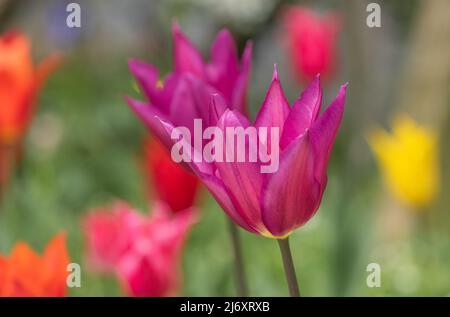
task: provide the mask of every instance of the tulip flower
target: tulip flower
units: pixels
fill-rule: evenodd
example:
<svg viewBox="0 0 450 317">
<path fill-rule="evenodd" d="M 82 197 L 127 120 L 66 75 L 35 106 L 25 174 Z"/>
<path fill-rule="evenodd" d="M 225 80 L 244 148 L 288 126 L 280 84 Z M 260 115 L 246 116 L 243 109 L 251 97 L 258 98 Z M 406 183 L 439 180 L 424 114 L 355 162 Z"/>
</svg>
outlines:
<svg viewBox="0 0 450 317">
<path fill-rule="evenodd" d="M 15 32 L 10 32 L 0 38 L 0 144 L 4 145 L 17 143 L 24 134 L 33 114 L 35 101 L 39 90 L 48 76 L 54 69 L 61 60 L 56 56 L 51 56 L 36 67 L 32 63 L 29 40 L 23 34 Z"/>
<path fill-rule="evenodd" d="M 285 40 L 294 70 L 300 81 L 308 81 L 312 79 L 319 73 L 326 78 L 332 76 L 336 68 L 337 54 L 337 45 L 341 24 L 340 19 L 338 14 L 333 12 L 320 16 L 310 9 L 299 7 L 288 7 L 285 12 L 283 19 L 285 32 L 286 33 Z"/>
<path fill-rule="evenodd" d="M 100 272 L 114 272 L 114 271 L 123 255 L 128 251 L 132 243 L 134 235 L 139 227 L 141 226 L 144 220 L 142 216 L 131 208 L 129 205 L 123 202 L 117 202 L 112 206 L 97 208 L 91 211 L 84 221 L 84 228 L 86 240 L 86 247 L 88 251 L 88 262 L 91 269 Z"/>
<path fill-rule="evenodd" d="M 26 243 L 22 242 L 16 243 L 9 257 L 0 254 L 0 296 L 13 296 L 28 297 L 35 296 L 40 297 L 44 296 L 48 297 L 63 296 L 66 294 L 66 289 L 67 267 L 70 261 L 65 242 L 65 235 L 60 234 L 54 237 L 48 244 L 42 256 L 33 251 Z"/>
<path fill-rule="evenodd" d="M 379 167 L 389 189 L 400 201 L 418 210 L 429 205 L 435 198 L 439 189 L 439 165 L 438 142 L 436 132 L 421 126 L 408 116 L 402 115 L 394 120 L 391 134 L 381 129 L 374 130 L 369 136 L 369 143 L 376 157 Z"/>
<path fill-rule="evenodd" d="M 206 159 L 190 162 L 189 165 L 233 221 L 247 231 L 267 237 L 280 239 L 280 245 L 284 258 L 290 258 L 290 253 L 286 238 L 297 228 L 305 224 L 316 212 L 320 204 L 327 182 L 327 167 L 336 135 L 343 115 L 347 85 L 342 86 L 336 98 L 321 115 L 322 94 L 319 75 L 308 86 L 291 108 L 285 96 L 275 67 L 273 78 L 266 96 L 253 125 L 241 113 L 226 106 L 221 96 L 214 96 L 210 105 L 212 114 L 210 123 L 215 122 L 220 130 L 224 132 L 228 127 L 245 129 L 251 126 L 255 127 L 278 128 L 281 137 L 275 145 L 279 151 L 279 168 L 275 173 L 267 174 L 261 173 L 261 161 L 252 162 L 248 160 L 241 162 L 235 160 L 216 162 L 210 162 Z M 158 122 L 165 142 L 176 143 L 171 138 L 172 133 L 176 127 L 172 123 L 154 115 L 149 111 L 142 113 L 142 119 L 148 123 L 150 119 Z M 238 154 L 241 150 L 248 154 L 256 149 L 250 149 L 247 141 L 244 148 L 238 148 L 236 143 L 232 153 Z M 191 144 L 185 144 L 194 157 L 198 150 Z M 272 137 L 267 138 L 259 142 L 268 147 Z M 292 296 L 299 294 L 298 290 L 291 289 Z M 289 268 L 292 277 L 292 264 Z"/>
<path fill-rule="evenodd" d="M 173 161 L 167 149 L 155 138 L 147 138 L 144 144 L 144 169 L 147 186 L 150 192 L 154 190 L 158 199 L 168 204 L 171 210 L 175 212 L 183 210 L 193 206 L 199 187 L 199 182 L 196 176 L 188 171 L 181 165 Z"/>
<path fill-rule="evenodd" d="M 176 124 L 191 127 L 195 118 L 203 118 L 206 124 L 211 115 L 209 106 L 212 94 L 220 94 L 231 108 L 242 113 L 246 113 L 246 98 L 252 48 L 251 43 L 247 44 L 240 64 L 238 59 L 236 47 L 230 33 L 226 30 L 221 31 L 217 36 L 211 48 L 211 63 L 206 63 L 198 51 L 181 31 L 178 25 L 174 23 L 173 30 L 173 41 L 174 53 L 173 57 L 174 71 L 168 75 L 164 81 L 160 81 L 158 71 L 156 67 L 137 60 L 130 60 L 129 66 L 147 100 L 146 102 L 140 102 L 127 97 L 126 100 L 131 107 L 139 116 L 147 118 L 145 122 L 150 130 L 167 146 L 168 142 L 161 137 L 166 134 L 161 129 L 158 121 L 153 118 L 158 117 Z"/>
<path fill-rule="evenodd" d="M 196 221 L 197 213 L 195 209 L 188 209 L 172 213 L 165 204 L 157 204 L 151 215 L 147 217 L 138 213 L 125 203 L 118 203 L 109 210 L 103 208 L 93 211 L 88 217 L 85 223 L 85 233 L 88 246 L 88 256 L 90 263 L 100 264 L 100 268 L 115 274 L 118 278 L 126 293 L 131 296 L 169 296 L 177 294 L 181 285 L 180 263 L 183 246 L 189 230 Z"/>
<path fill-rule="evenodd" d="M 60 58 L 55 55 L 48 58 L 36 67 L 32 63 L 29 40 L 23 34 L 15 32 L 9 32 L 0 38 L 0 194 L 6 185 L 14 160 L 17 155 L 19 144 L 29 124 L 33 114 L 36 97 L 45 80 L 60 62 Z"/>
<path fill-rule="evenodd" d="M 327 181 L 327 165 L 344 110 L 346 85 L 342 86 L 336 98 L 324 112 L 320 114 L 322 94 L 319 76 L 308 86 L 291 108 L 284 95 L 276 70 L 264 101 L 253 126 L 258 127 L 276 127 L 280 128 L 279 151 L 279 169 L 276 173 L 266 174 L 260 172 L 261 162 L 216 162 L 208 163 L 206 159 L 199 163 L 193 162 L 189 165 L 204 183 L 233 221 L 249 232 L 269 237 L 280 238 L 288 236 L 292 231 L 306 223 L 314 214 L 320 204 Z M 248 119 L 238 112 L 221 105 L 218 99 L 212 105 L 220 116 L 217 122 L 219 129 L 224 130 L 228 127 L 239 127 L 246 128 L 251 126 Z M 169 137 L 175 127 L 170 123 L 157 118 Z M 234 153 L 245 150 L 248 154 L 251 149 L 240 149 L 236 147 Z"/>
</svg>

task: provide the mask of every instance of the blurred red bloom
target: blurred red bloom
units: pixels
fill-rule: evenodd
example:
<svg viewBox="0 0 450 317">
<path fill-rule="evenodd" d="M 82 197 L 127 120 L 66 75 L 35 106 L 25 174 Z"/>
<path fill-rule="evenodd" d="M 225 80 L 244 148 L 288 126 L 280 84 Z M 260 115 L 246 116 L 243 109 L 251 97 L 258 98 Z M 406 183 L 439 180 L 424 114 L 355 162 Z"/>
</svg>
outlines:
<svg viewBox="0 0 450 317">
<path fill-rule="evenodd" d="M 52 239 L 48 244 L 42 256 L 40 256 L 25 243 L 21 242 L 16 243 L 9 257 L 0 254 L 0 296 L 24 296 L 28 297 L 35 296 L 48 296 L 52 297 L 57 296 L 64 296 L 66 292 L 67 267 L 70 261 L 66 246 L 64 234 L 59 234 Z"/>
<path fill-rule="evenodd" d="M 180 211 L 193 206 L 199 187 L 199 182 L 196 176 L 188 171 L 181 165 L 173 161 L 168 151 L 157 139 L 148 137 L 144 142 L 144 169 L 147 186 L 150 195 L 154 189 L 158 199 L 168 204 L 172 212 Z"/>
<path fill-rule="evenodd" d="M 118 202 L 110 207 L 102 207 L 94 209 L 85 219 L 84 224 L 85 237 L 88 253 L 88 261 L 91 269 L 102 272 L 113 272 L 117 266 L 122 256 L 129 250 L 138 227 L 142 225 L 143 219 L 141 215 L 133 210 L 129 205 L 123 202 Z"/>
<path fill-rule="evenodd" d="M 290 6 L 286 9 L 283 17 L 284 27 L 286 31 L 286 35 L 285 39 L 294 69 L 300 81 L 311 81 L 317 74 L 321 74 L 324 79 L 328 78 L 333 75 L 336 66 L 337 56 L 337 45 L 341 24 L 340 18 L 338 14 L 334 12 L 328 13 L 322 16 L 307 8 Z"/>
<path fill-rule="evenodd" d="M 181 253 L 186 237 L 192 225 L 196 222 L 198 212 L 194 209 L 187 209 L 174 214 L 166 208 L 166 204 L 157 205 L 151 215 L 147 217 L 140 214 L 124 202 L 118 202 L 108 212 L 106 207 L 93 211 L 85 221 L 85 231 L 89 262 L 96 265 L 100 264 L 100 269 L 116 274 L 127 294 L 131 296 L 166 296 L 175 295 L 179 289 L 180 283 L 180 274 L 179 269 Z"/>
</svg>

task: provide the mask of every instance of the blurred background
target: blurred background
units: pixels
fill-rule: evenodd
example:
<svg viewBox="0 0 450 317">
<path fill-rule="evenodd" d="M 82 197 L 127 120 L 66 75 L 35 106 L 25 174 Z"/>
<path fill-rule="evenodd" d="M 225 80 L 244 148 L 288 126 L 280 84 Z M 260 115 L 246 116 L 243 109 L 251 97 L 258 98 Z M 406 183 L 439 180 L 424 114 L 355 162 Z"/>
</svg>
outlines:
<svg viewBox="0 0 450 317">
<path fill-rule="evenodd" d="M 353 0 L 345 1 L 207 0 L 131 1 L 105 0 L 77 1 L 82 9 L 82 27 L 69 29 L 65 25 L 67 0 L 13 1 L 1 0 L 0 5 L 0 32 L 12 29 L 22 30 L 31 40 L 33 55 L 36 62 L 55 52 L 63 53 L 64 62 L 43 87 L 38 103 L 39 107 L 24 141 L 23 154 L 1 203 L 0 220 L 0 253 L 9 253 L 16 240 L 26 240 L 34 249 L 41 250 L 57 231 L 66 230 L 71 262 L 85 263 L 81 219 L 88 209 L 121 199 L 146 212 L 149 208 L 144 176 L 139 165 L 146 130 L 123 100 L 124 95 L 136 95 L 136 86 L 127 66 L 128 58 L 139 58 L 157 66 L 163 75 L 171 71 L 171 26 L 174 19 L 207 57 L 212 39 L 221 28 L 230 28 L 241 53 L 247 39 L 253 39 L 254 50 L 249 91 L 249 107 L 253 119 L 260 106 L 270 82 L 274 63 L 278 64 L 280 78 L 289 101 L 293 103 L 305 85 L 294 71 L 285 40 L 286 30 L 283 25 L 283 13 L 288 5 L 299 5 L 318 12 L 337 12 L 342 23 L 337 40 L 335 70 L 324 83 L 324 104 L 328 105 L 342 83 L 350 82 L 344 118 L 331 159 L 328 186 L 321 206 L 315 217 L 291 236 L 291 244 L 301 290 L 307 296 L 371 296 L 450 295 L 450 224 L 449 201 L 450 71 L 450 2 L 446 0 L 421 1 L 417 0 L 376 1 L 381 7 L 381 28 L 369 28 L 366 23 L 368 1 Z M 372 128 L 381 127 L 391 132 L 392 121 L 398 113 L 409 115 L 419 125 L 438 134 L 438 156 L 439 190 L 425 207 L 412 206 L 396 198 L 386 185 L 368 138 Z M 183 254 L 183 296 L 227 296 L 235 294 L 231 266 L 231 246 L 226 230 L 226 218 L 214 199 L 204 189 L 199 198 L 201 219 L 191 232 Z M 283 296 L 287 293 L 279 251 L 275 242 L 241 231 L 250 292 L 254 296 Z M 82 269 L 82 288 L 69 289 L 72 296 L 118 296 L 123 294 L 114 277 L 97 275 Z M 366 283 L 368 263 L 378 263 L 381 267 L 381 288 L 369 288 Z M 405 165 L 410 157 L 402 156 Z M 417 184 L 423 180 L 418 172 Z"/>
</svg>

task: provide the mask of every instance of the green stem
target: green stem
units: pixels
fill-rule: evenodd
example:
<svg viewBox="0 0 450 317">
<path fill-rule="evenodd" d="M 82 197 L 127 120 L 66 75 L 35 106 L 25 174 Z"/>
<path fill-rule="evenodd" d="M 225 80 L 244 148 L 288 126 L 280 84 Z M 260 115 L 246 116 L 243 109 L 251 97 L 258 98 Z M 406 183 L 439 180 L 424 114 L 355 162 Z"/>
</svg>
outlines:
<svg viewBox="0 0 450 317">
<path fill-rule="evenodd" d="M 290 248 L 289 243 L 289 237 L 284 239 L 278 239 L 278 243 L 280 248 L 284 269 L 289 291 L 291 297 L 300 297 L 300 293 L 293 262 Z"/>
<path fill-rule="evenodd" d="M 238 297 L 248 297 L 248 292 L 245 273 L 243 262 L 242 252 L 241 245 L 238 228 L 231 220 L 227 219 L 229 223 L 229 229 L 232 245 L 234 256 L 234 270 L 237 293 Z"/>
</svg>

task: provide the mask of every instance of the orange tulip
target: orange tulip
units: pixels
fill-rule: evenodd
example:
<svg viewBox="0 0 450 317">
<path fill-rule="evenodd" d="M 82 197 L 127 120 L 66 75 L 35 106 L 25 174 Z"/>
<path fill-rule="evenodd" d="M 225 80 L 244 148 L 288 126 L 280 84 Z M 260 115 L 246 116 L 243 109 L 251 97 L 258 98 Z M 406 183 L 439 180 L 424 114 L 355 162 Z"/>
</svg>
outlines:
<svg viewBox="0 0 450 317">
<path fill-rule="evenodd" d="M 26 36 L 17 32 L 10 32 L 0 37 L 0 193 L 8 181 L 11 168 L 19 150 L 20 142 L 31 120 L 38 91 L 50 73 L 57 67 L 61 60 L 60 55 L 53 55 L 46 59 L 36 67 L 33 66 L 30 49 L 30 43 Z"/>
<path fill-rule="evenodd" d="M 67 267 L 70 261 L 66 246 L 64 234 L 59 234 L 52 239 L 48 244 L 42 256 L 33 251 L 28 244 L 21 242 L 16 243 L 9 257 L 0 254 L 0 296 L 24 296 L 28 297 L 37 296 L 64 296 L 66 292 Z"/>
<path fill-rule="evenodd" d="M 37 96 L 37 93 L 48 76 L 56 67 L 61 60 L 59 56 L 53 55 L 46 59 L 36 67 L 33 66 L 30 48 L 30 43 L 26 36 L 17 32 L 9 32 L 0 38 L 0 144 L 6 144 L 17 143 L 26 130 L 32 115 L 34 108 L 34 102 Z"/>
</svg>

